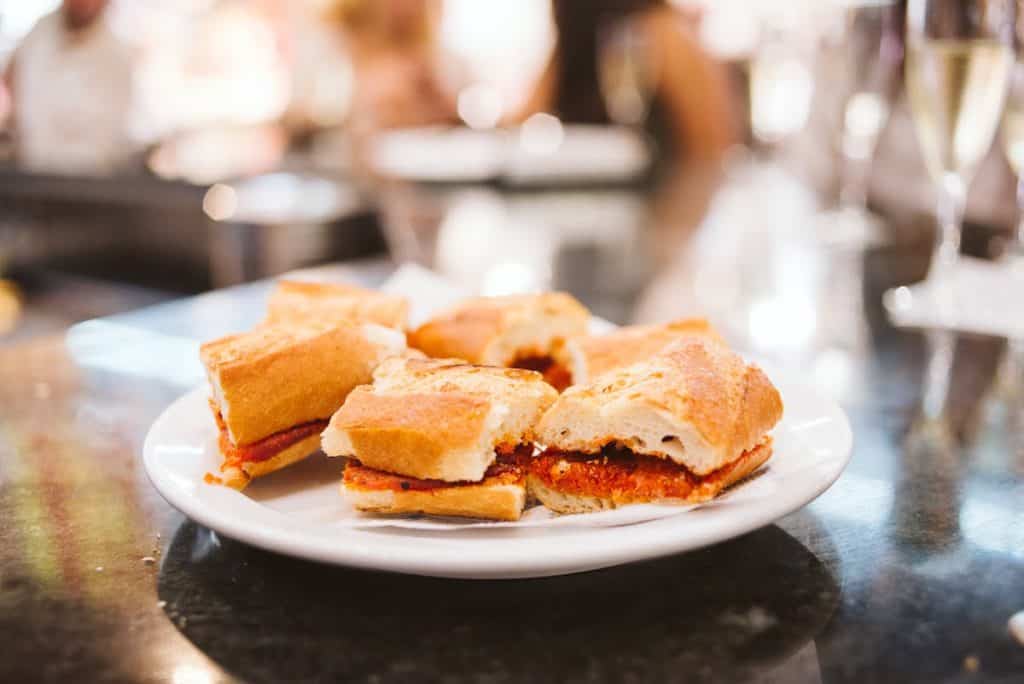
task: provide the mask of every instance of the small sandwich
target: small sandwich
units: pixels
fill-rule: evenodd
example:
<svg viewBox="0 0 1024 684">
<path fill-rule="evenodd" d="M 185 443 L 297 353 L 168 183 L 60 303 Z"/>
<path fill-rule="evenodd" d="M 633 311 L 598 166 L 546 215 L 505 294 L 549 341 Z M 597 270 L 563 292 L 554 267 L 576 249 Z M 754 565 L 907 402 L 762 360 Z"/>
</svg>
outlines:
<svg viewBox="0 0 1024 684">
<path fill-rule="evenodd" d="M 409 344 L 434 358 L 459 358 L 470 363 L 540 371 L 551 385 L 562 391 L 569 383 L 569 372 L 556 358 L 566 340 L 586 333 L 590 315 L 587 309 L 573 297 L 565 293 L 545 293 L 541 294 L 472 298 L 438 315 L 409 334 Z"/>
<path fill-rule="evenodd" d="M 573 386 L 563 393 L 537 426 L 537 438 L 547 449 L 527 462 L 529 491 L 549 509 L 564 513 L 597 511 L 634 503 L 697 503 L 713 498 L 725 488 L 755 472 L 772 454 L 772 439 L 767 433 L 780 420 L 783 408 L 779 393 L 760 369 L 745 362 L 725 346 L 703 339 L 685 339 L 646 361 L 606 373 L 589 384 Z"/>
<path fill-rule="evenodd" d="M 572 384 L 584 384 L 609 371 L 628 366 L 651 357 L 674 343 L 684 339 L 699 338 L 724 344 L 724 340 L 704 318 L 683 319 L 656 325 L 639 325 L 623 327 L 603 335 L 578 337 L 567 340 L 559 353 L 559 362 L 568 369 Z"/>
<path fill-rule="evenodd" d="M 207 480 L 242 490 L 253 478 L 276 471 L 317 451 L 320 433 L 354 387 L 371 381 L 374 370 L 384 359 L 405 352 L 404 334 L 392 329 L 369 323 L 337 323 L 307 321 L 289 325 L 264 325 L 250 332 L 224 337 L 202 345 L 200 353 L 212 391 L 210 405 L 220 432 L 219 449 L 223 461 L 219 475 L 208 475 Z"/>
<path fill-rule="evenodd" d="M 332 322 L 347 321 L 363 321 L 401 330 L 406 328 L 409 304 L 404 297 L 373 291 L 349 284 L 279 280 L 269 299 L 266 323 L 274 324 L 307 320 L 320 320 Z"/>
<path fill-rule="evenodd" d="M 396 358 L 384 362 L 375 372 L 373 385 L 354 389 L 322 435 L 322 448 L 328 455 L 349 457 L 343 476 L 342 493 L 358 510 L 386 514 L 417 513 L 499 520 L 518 520 L 526 503 L 524 462 L 533 454 L 533 427 L 558 394 L 534 371 L 470 365 L 457 360 Z"/>
</svg>

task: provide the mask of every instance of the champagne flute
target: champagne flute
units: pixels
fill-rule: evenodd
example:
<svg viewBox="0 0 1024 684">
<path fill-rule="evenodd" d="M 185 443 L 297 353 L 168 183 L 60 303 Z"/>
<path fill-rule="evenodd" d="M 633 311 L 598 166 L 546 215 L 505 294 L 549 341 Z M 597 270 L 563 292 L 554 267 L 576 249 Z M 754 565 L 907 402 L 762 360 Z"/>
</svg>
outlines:
<svg viewBox="0 0 1024 684">
<path fill-rule="evenodd" d="M 1002 117 L 1001 139 L 1005 156 L 1016 176 L 1016 197 L 1019 216 L 1015 234 L 1011 236 L 1002 260 L 1006 267 L 1024 272 L 1024 63 L 1017 62 L 1012 70 L 1009 89 Z M 994 397 L 1005 405 L 1012 408 L 1020 405 L 1020 400 L 1024 395 L 1024 340 L 1012 337 L 1008 341 L 1005 352 L 996 375 L 997 379 Z"/>
<path fill-rule="evenodd" d="M 948 314 L 952 295 L 950 279 L 958 261 L 963 217 L 968 186 L 980 161 L 990 146 L 1000 117 L 1014 60 L 1015 0 L 909 0 L 907 14 L 907 44 L 906 77 L 908 96 L 926 166 L 938 190 L 937 214 L 939 229 L 928 276 L 936 288 L 940 313 Z"/>
<path fill-rule="evenodd" d="M 1024 269 L 1024 63 L 1018 63 L 1014 67 L 1010 81 L 1010 88 L 1003 114 L 1002 129 L 1001 136 L 1006 157 L 1017 178 L 1016 193 L 1019 215 L 1016 233 L 1006 251 L 1007 261 Z"/>
<path fill-rule="evenodd" d="M 888 119 L 896 78 L 897 67 L 902 55 L 902 44 L 898 30 L 900 22 L 900 7 L 894 0 L 858 0 L 847 7 L 845 16 L 846 42 L 843 52 L 843 62 L 847 83 L 846 97 L 842 112 L 840 145 L 843 161 L 841 176 L 840 200 L 843 207 L 864 214 L 866 210 L 867 181 L 866 172 L 882 129 Z"/>
<path fill-rule="evenodd" d="M 869 171 L 879 137 L 889 117 L 898 78 L 898 67 L 903 55 L 902 32 L 902 6 L 894 0 L 851 0 L 842 15 L 842 32 L 837 45 L 827 52 L 836 62 L 831 72 L 843 78 L 837 85 L 843 96 L 838 113 L 837 135 L 839 195 L 838 207 L 822 213 L 823 232 L 820 237 L 829 244 L 859 249 L 881 242 L 882 238 L 879 222 L 867 209 Z"/>
<path fill-rule="evenodd" d="M 797 28 L 767 20 L 762 29 L 760 42 L 748 65 L 748 92 L 750 125 L 756 144 L 771 153 L 775 146 L 803 129 L 809 117 L 814 85 L 807 35 L 800 35 Z"/>
</svg>

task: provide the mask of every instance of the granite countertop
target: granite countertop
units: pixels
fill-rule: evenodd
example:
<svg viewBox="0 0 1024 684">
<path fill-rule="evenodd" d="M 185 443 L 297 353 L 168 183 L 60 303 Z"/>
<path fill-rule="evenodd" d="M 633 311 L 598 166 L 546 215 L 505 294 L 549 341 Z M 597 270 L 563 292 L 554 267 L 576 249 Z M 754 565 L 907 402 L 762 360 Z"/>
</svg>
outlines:
<svg viewBox="0 0 1024 684">
<path fill-rule="evenodd" d="M 265 283 L 235 288 L 85 324 L 63 335 L 0 351 L 0 643 L 0 681 L 145 681 L 190 684 L 226 681 L 710 681 L 805 682 L 1024 681 L 1024 644 L 1014 638 L 1007 623 L 1024 605 L 1024 373 L 1008 383 L 1004 339 L 956 337 L 953 362 L 940 371 L 950 384 L 941 416 L 921 418 L 925 371 L 936 337 L 889 328 L 877 305 L 882 290 L 920 270 L 928 250 L 881 249 L 855 260 L 865 305 L 855 310 L 867 339 L 846 357 L 845 376 L 818 362 L 807 365 L 808 376 L 842 378 L 862 388 L 839 397 L 854 426 L 853 462 L 837 483 L 814 503 L 770 526 L 703 550 L 579 575 L 523 581 L 456 581 L 360 571 L 282 557 L 224 538 L 183 517 L 158 496 L 141 468 L 141 443 L 150 424 L 169 402 L 197 382 L 193 352 L 198 341 L 258 320 Z M 390 266 L 379 263 L 342 272 L 366 284 L 380 283 Z"/>
</svg>

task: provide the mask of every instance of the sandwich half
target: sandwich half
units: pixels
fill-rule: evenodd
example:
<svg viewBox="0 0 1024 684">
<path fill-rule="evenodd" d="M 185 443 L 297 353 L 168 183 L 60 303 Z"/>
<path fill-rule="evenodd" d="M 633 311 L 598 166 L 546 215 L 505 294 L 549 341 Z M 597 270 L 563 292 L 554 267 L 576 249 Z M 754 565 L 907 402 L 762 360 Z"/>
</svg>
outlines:
<svg viewBox="0 0 1024 684">
<path fill-rule="evenodd" d="M 434 358 L 459 358 L 471 363 L 539 371 L 554 386 L 560 390 L 569 385 L 568 370 L 558 361 L 560 349 L 567 339 L 585 334 L 590 316 L 588 310 L 571 295 L 556 292 L 538 294 L 475 298 L 465 301 L 433 318 L 410 333 L 409 344 Z"/>
<path fill-rule="evenodd" d="M 349 457 L 342 483 L 342 493 L 359 510 L 381 513 L 419 513 L 503 520 L 518 520 L 526 502 L 524 461 L 533 453 L 533 427 L 558 394 L 534 371 L 473 365 L 454 360 L 396 358 L 385 362 L 376 370 L 373 385 L 354 389 L 322 434 L 322 448 L 328 455 Z"/>
<path fill-rule="evenodd" d="M 278 470 L 315 452 L 319 446 L 319 434 L 354 387 L 371 381 L 373 371 L 384 359 L 405 352 L 404 335 L 392 329 L 369 323 L 331 323 L 318 320 L 286 325 L 264 325 L 250 332 L 225 337 L 203 344 L 199 352 L 212 390 L 210 403 L 219 431 L 219 450 L 223 461 L 218 475 L 206 478 L 239 489 L 245 487 L 251 479 Z"/>
<path fill-rule="evenodd" d="M 409 305 L 405 298 L 362 288 L 350 284 L 279 280 L 269 298 L 266 322 L 271 324 L 316 319 L 330 322 L 349 321 L 369 322 L 400 330 L 405 330 Z"/>
<path fill-rule="evenodd" d="M 589 335 L 568 339 L 559 351 L 558 360 L 568 370 L 572 384 L 583 384 L 609 371 L 631 365 L 649 358 L 676 342 L 690 338 L 698 338 L 725 344 L 722 338 L 705 318 L 679 319 L 663 324 L 621 327 L 607 334 L 594 336 Z"/>
<path fill-rule="evenodd" d="M 709 340 L 687 338 L 648 360 L 604 374 L 589 384 L 573 386 L 563 393 L 537 425 L 537 438 L 547 449 L 527 462 L 529 491 L 547 507 L 562 513 L 595 511 L 633 503 L 698 503 L 714 497 L 725 488 L 751 474 L 772 456 L 772 441 L 768 433 L 782 416 L 782 402 L 777 390 L 759 368 L 744 361 L 725 346 Z"/>
</svg>

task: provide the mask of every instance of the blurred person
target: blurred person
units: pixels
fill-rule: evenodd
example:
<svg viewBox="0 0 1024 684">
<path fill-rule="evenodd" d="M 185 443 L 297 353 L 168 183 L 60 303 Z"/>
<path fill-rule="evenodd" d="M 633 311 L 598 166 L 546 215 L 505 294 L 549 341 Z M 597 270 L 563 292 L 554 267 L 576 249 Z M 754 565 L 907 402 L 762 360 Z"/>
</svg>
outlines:
<svg viewBox="0 0 1024 684">
<path fill-rule="evenodd" d="M 601 88 L 602 49 L 610 31 L 627 26 L 637 34 L 631 39 L 646 52 L 640 59 L 648 66 L 652 78 L 651 99 L 643 124 L 657 145 L 657 155 L 683 161 L 718 161 L 736 141 L 736 127 L 726 71 L 701 48 L 697 32 L 700 17 L 692 12 L 683 15 L 662 0 L 553 0 L 552 6 L 556 35 L 556 44 L 552 56 L 518 118 L 522 120 L 537 112 L 549 112 L 568 123 L 607 124 L 612 122 L 606 97 Z"/>
<path fill-rule="evenodd" d="M 132 141 L 129 129 L 134 96 L 132 60 L 129 48 L 112 30 L 107 20 L 108 0 L 64 0 L 57 10 L 41 18 L 16 49 L 7 68 L 5 79 L 10 92 L 16 157 L 19 164 L 33 171 L 75 174 L 108 174 L 138 160 L 139 147 Z"/>
<path fill-rule="evenodd" d="M 283 54 L 288 67 L 290 89 L 288 105 L 281 119 L 291 134 L 300 140 L 307 139 L 321 129 L 333 127 L 343 123 L 348 114 L 352 99 L 353 79 L 352 66 L 338 30 L 320 12 L 312 11 L 309 6 L 301 3 L 290 3 L 279 6 L 275 17 Z"/>
<path fill-rule="evenodd" d="M 449 66 L 437 41 L 440 6 L 435 0 L 336 0 L 327 13 L 341 28 L 353 68 L 355 84 L 349 122 L 357 133 L 385 129 L 455 122 L 457 118 L 454 99 L 443 81 Z"/>
</svg>

